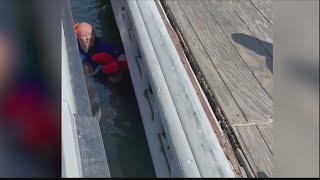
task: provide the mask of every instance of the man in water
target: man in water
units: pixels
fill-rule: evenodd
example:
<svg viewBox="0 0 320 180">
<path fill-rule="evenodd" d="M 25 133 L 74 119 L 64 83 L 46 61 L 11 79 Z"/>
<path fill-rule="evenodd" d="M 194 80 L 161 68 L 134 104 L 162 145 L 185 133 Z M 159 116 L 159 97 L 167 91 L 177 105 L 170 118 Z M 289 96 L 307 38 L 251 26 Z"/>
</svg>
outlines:
<svg viewBox="0 0 320 180">
<path fill-rule="evenodd" d="M 78 44 L 79 46 L 80 56 L 83 66 L 84 73 L 87 75 L 91 73 L 101 77 L 107 77 L 107 81 L 113 83 L 117 83 L 121 81 L 123 77 L 123 73 L 128 72 L 128 67 L 125 55 L 111 45 L 104 42 L 100 38 L 95 36 L 92 26 L 85 22 L 81 22 L 77 27 Z"/>
</svg>

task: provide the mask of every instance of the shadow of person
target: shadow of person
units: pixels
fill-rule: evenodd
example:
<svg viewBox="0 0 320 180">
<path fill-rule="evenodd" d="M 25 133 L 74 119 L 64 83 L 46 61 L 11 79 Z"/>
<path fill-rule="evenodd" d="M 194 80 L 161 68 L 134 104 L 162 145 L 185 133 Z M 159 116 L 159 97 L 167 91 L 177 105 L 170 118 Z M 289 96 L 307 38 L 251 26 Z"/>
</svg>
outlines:
<svg viewBox="0 0 320 180">
<path fill-rule="evenodd" d="M 259 55 L 264 56 L 266 61 L 267 66 L 271 72 L 272 74 L 273 72 L 273 44 L 267 42 L 245 34 L 241 33 L 236 33 L 232 34 L 232 40 L 239 44 L 240 44 L 250 50 L 253 51 Z"/>
</svg>

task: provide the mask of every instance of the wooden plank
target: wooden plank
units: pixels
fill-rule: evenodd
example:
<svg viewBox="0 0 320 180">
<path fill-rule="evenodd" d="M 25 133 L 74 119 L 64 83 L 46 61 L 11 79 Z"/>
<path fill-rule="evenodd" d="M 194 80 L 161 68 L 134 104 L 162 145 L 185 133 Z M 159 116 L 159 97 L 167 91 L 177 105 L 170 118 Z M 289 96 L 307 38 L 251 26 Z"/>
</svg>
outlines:
<svg viewBox="0 0 320 180">
<path fill-rule="evenodd" d="M 250 178 L 254 178 L 256 176 L 253 173 L 251 168 L 248 162 L 248 161 L 244 155 L 242 151 L 242 150 L 239 149 L 241 148 L 237 148 L 236 151 L 235 149 L 236 155 L 240 163 L 245 171 L 246 176 Z"/>
<path fill-rule="evenodd" d="M 190 64 L 187 59 L 182 46 L 180 42 L 179 37 L 171 25 L 170 22 L 167 17 L 164 10 L 159 1 L 160 0 L 155 0 L 158 9 L 166 26 L 166 27 L 178 53 L 181 60 L 196 91 L 199 99 L 206 114 L 209 120 L 213 130 L 215 133 L 223 149 L 225 154 L 232 165 L 236 177 L 247 177 L 245 172 L 243 168 L 240 166 L 235 154 L 232 149 L 226 142 L 226 137 L 222 135 L 222 131 L 218 121 L 213 112 L 205 95 L 198 82 L 194 73 L 191 68 Z"/>
<path fill-rule="evenodd" d="M 268 52 L 272 57 L 273 55 L 273 29 L 272 24 L 267 21 L 257 10 L 249 0 L 245 0 L 239 1 L 234 0 L 232 1 L 226 1 L 235 11 L 247 26 Z"/>
<path fill-rule="evenodd" d="M 243 139 L 240 143 L 245 156 L 248 158 L 250 157 L 253 162 L 253 164 L 251 161 L 250 165 L 256 177 L 262 177 L 265 175 L 269 176 L 267 177 L 272 177 L 272 155 L 268 147 L 261 136 L 259 132 L 255 126 L 240 126 L 236 128 L 239 134 L 239 138 Z"/>
<path fill-rule="evenodd" d="M 223 102 L 220 95 L 225 96 L 232 97 L 228 89 L 222 80 L 223 77 L 219 71 L 219 70 L 225 66 L 218 64 L 218 66 L 209 60 L 215 60 L 222 54 L 226 55 L 222 53 L 215 56 L 212 56 L 213 52 L 208 51 L 208 41 L 220 40 L 223 39 L 223 31 L 215 29 L 211 26 L 217 27 L 217 24 L 204 25 L 200 23 L 195 25 L 195 22 L 209 22 L 207 17 L 201 18 L 201 16 L 207 16 L 204 12 L 199 10 L 194 4 L 190 5 L 191 2 L 184 1 L 180 3 L 181 6 L 188 4 L 192 10 L 190 10 L 186 13 L 180 11 L 186 10 L 178 6 L 179 5 L 176 1 L 166 1 L 169 8 L 175 20 L 176 25 L 178 25 L 190 51 L 196 60 L 197 64 L 205 75 L 210 88 L 216 96 L 219 103 L 226 114 L 227 118 L 229 118 L 236 113 L 229 111 L 239 110 L 235 101 Z M 270 164 L 272 155 L 266 144 L 267 140 L 262 139 L 263 132 L 259 132 L 256 126 L 252 125 L 253 126 L 243 126 L 234 128 L 241 145 L 246 158 L 255 174 L 260 176 L 263 171 L 266 175 L 270 174 Z M 223 46 L 215 46 L 223 49 L 227 43 L 227 50 L 232 53 L 232 46 L 225 41 L 222 42 Z M 190 14 L 194 15 L 192 11 L 197 12 L 200 17 L 190 20 Z M 257 146 L 252 146 L 248 143 L 257 143 L 262 149 L 257 149 Z M 247 137 L 249 133 L 251 142 L 247 139 L 243 139 L 240 137 Z M 201 30 L 211 31 L 201 35 Z M 218 92 L 221 87 L 228 91 Z M 204 42 L 203 37 L 207 37 L 209 40 Z M 213 51 L 218 52 L 220 51 L 213 47 Z M 236 108 L 230 110 L 230 106 Z M 209 80 L 214 78 L 214 82 Z M 246 145 L 250 146 L 247 149 Z M 240 65 L 235 66 L 239 68 Z M 241 131 L 239 133 L 237 128 Z M 229 65 L 233 63 L 225 64 Z M 242 115 L 240 118 L 244 118 Z M 256 118 L 251 120 L 257 120 Z M 262 152 L 262 155 L 258 154 Z"/>
<path fill-rule="evenodd" d="M 213 18 L 209 13 L 204 4 L 194 1 L 186 0 L 179 3 L 196 34 L 200 40 L 214 65 L 240 108 L 245 115 L 248 121 L 252 120 L 257 121 L 263 121 L 266 119 L 272 118 L 272 101 L 270 98 L 262 88 L 253 75 L 250 70 L 245 64 L 230 42 L 226 37 L 224 33 Z M 225 112 L 231 110 L 226 107 L 221 107 Z M 188 31 L 187 29 L 182 32 Z"/>
<path fill-rule="evenodd" d="M 224 37 L 224 32 L 219 28 L 217 23 L 207 15 L 204 7 L 197 2 L 183 1 L 181 3 L 174 1 L 166 1 L 167 4 L 176 22 L 175 22 L 179 27 L 187 45 L 197 64 L 206 77 L 208 84 L 226 115 L 229 120 L 233 116 L 238 109 L 237 103 L 231 97 L 235 97 L 235 92 L 248 84 L 252 86 L 250 81 L 244 83 L 242 78 L 238 76 L 228 76 L 226 69 L 230 66 L 237 70 L 236 68 L 241 68 L 242 72 L 248 72 L 251 70 L 245 69 L 245 64 L 241 64 L 241 60 L 226 37 Z M 234 129 L 238 138 L 246 158 L 256 176 L 261 176 L 262 172 L 263 172 L 270 177 L 272 164 L 271 163 L 272 154 L 266 144 L 270 139 L 268 140 L 270 133 L 263 130 L 271 130 L 269 129 L 263 129 L 259 131 L 255 125 L 249 126 L 234 127 Z M 268 108 L 272 105 L 272 101 L 264 94 L 264 100 Z M 232 82 L 225 81 L 226 77 L 230 77 L 234 84 L 238 83 L 239 86 L 231 86 Z M 254 96 L 258 93 L 264 93 L 261 89 L 260 90 L 254 89 L 251 95 Z M 232 101 L 226 102 L 220 95 L 229 97 Z M 260 120 L 252 116 L 248 116 L 246 113 L 248 120 Z M 227 90 L 227 91 L 218 92 L 222 89 Z M 244 116 L 240 116 L 240 120 L 243 120 Z M 244 96 L 244 98 L 251 98 L 248 96 Z M 248 108 L 253 106 L 248 104 Z M 222 48 L 226 52 L 221 51 Z M 243 108 L 243 104 L 239 106 Z M 219 42 L 214 44 L 217 40 Z M 214 79 L 213 82 L 209 80 Z M 252 103 L 259 103 L 259 101 Z M 272 113 L 272 106 L 270 110 Z M 200 5 L 203 9 L 199 8 Z M 257 149 L 258 147 L 262 149 Z M 259 97 L 256 97 L 259 100 Z"/>
<path fill-rule="evenodd" d="M 227 5 L 225 1 L 209 0 L 202 1 L 207 8 L 210 13 L 217 22 L 229 39 L 236 49 L 239 54 L 250 69 L 256 78 L 262 86 L 266 91 L 271 98 L 272 96 L 273 87 L 272 70 L 272 58 L 250 31 L 235 12 Z"/>
<path fill-rule="evenodd" d="M 251 2 L 266 19 L 268 21 L 273 25 L 273 4 L 271 0 L 250 0 Z"/>
<path fill-rule="evenodd" d="M 240 147 L 236 149 L 236 154 L 239 161 L 242 166 L 245 169 L 248 176 L 249 177 L 255 177 L 256 167 L 254 161 L 251 157 L 250 154 L 247 149 L 243 140 L 240 135 L 237 128 L 236 127 L 232 127 L 233 133 L 234 131 L 235 136 L 237 139 L 240 146 Z"/>
<path fill-rule="evenodd" d="M 264 124 L 256 125 L 258 129 L 261 134 L 262 137 L 266 143 L 268 147 L 270 152 L 271 152 L 272 155 L 273 153 L 272 147 L 273 143 L 273 138 L 272 125 L 274 124 L 270 123 L 272 124 Z"/>
<path fill-rule="evenodd" d="M 189 51 L 196 60 L 195 62 L 205 76 L 206 81 L 209 87 L 214 93 L 214 95 L 218 102 L 219 106 L 229 110 L 224 112 L 228 119 L 229 123 L 236 123 L 247 122 L 243 114 L 237 105 L 234 99 L 226 86 L 223 81 L 216 68 L 211 61 L 209 56 L 203 46 L 187 19 L 186 16 L 180 7 L 177 1 L 173 0 L 169 0 L 171 1 L 166 1 L 167 7 L 172 14 L 172 18 L 174 19 L 174 23 L 181 29 L 182 36 L 184 37 L 186 45 L 190 48 Z M 189 58 L 192 62 L 194 60 Z"/>
</svg>

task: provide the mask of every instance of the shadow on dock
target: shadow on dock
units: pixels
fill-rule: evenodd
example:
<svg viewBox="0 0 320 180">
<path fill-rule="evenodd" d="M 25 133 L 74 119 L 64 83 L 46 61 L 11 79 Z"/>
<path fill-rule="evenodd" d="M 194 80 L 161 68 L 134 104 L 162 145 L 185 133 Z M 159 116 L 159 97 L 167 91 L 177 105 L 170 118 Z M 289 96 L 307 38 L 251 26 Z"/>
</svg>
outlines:
<svg viewBox="0 0 320 180">
<path fill-rule="evenodd" d="M 267 49 L 273 49 L 273 44 L 267 42 L 245 34 L 241 33 L 234 33 L 233 35 L 232 33 L 232 38 L 236 43 L 240 44 L 245 47 L 252 51 L 253 51 L 259 55 L 261 55 L 265 57 L 267 66 L 271 72 L 272 74 L 273 72 L 273 61 L 272 54 L 270 55 L 267 51 Z M 257 44 L 257 40 L 261 45 L 262 46 L 256 46 Z"/>
</svg>

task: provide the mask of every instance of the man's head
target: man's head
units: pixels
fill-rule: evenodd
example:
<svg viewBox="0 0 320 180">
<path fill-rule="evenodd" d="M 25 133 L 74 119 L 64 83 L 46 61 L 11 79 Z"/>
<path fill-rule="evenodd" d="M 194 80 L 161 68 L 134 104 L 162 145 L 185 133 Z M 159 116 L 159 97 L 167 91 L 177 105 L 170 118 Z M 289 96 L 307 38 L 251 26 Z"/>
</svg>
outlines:
<svg viewBox="0 0 320 180">
<path fill-rule="evenodd" d="M 93 29 L 91 25 L 85 22 L 83 22 L 78 25 L 78 37 L 81 48 L 83 50 L 87 53 L 90 48 L 94 43 L 94 36 Z"/>
</svg>

